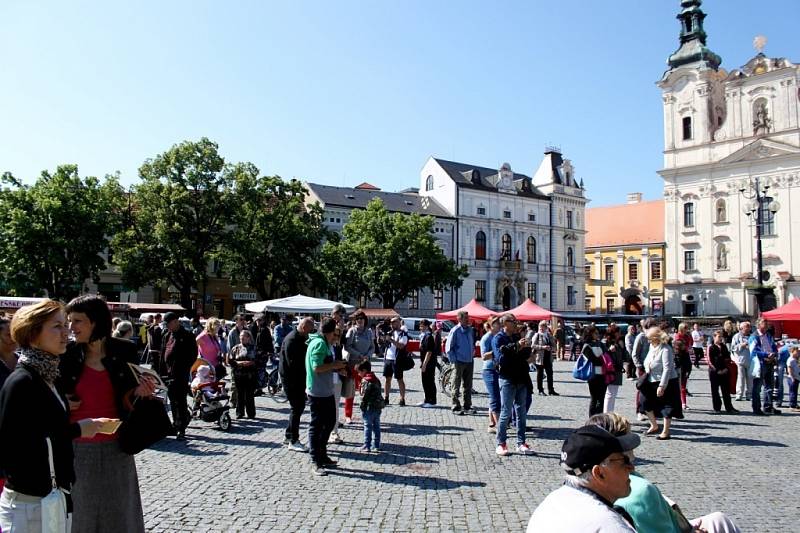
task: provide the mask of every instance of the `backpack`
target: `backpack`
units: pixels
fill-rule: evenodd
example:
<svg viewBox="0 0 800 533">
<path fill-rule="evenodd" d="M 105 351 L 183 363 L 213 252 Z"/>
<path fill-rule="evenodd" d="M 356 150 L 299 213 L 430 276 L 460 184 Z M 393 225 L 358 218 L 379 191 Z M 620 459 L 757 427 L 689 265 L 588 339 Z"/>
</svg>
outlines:
<svg viewBox="0 0 800 533">
<path fill-rule="evenodd" d="M 585 355 L 581 354 L 578 358 L 573 369 L 573 374 L 572 372 L 574 378 L 583 381 L 588 381 L 594 374 L 593 365 Z"/>
<path fill-rule="evenodd" d="M 612 357 L 607 353 L 603 353 L 602 358 L 602 366 L 604 379 L 606 384 L 611 384 L 615 379 L 616 369 Z"/>
</svg>

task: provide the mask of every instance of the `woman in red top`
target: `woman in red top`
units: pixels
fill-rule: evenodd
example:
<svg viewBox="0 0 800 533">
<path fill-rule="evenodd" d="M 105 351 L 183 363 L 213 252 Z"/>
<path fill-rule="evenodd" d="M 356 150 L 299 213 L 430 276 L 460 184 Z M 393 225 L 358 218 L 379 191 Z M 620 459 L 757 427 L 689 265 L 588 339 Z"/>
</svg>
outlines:
<svg viewBox="0 0 800 533">
<path fill-rule="evenodd" d="M 61 359 L 59 386 L 70 402 L 70 419 L 97 418 L 125 419 L 136 397 L 150 397 L 154 392 L 154 384 L 145 378 L 140 385 L 127 363 L 138 363 L 136 346 L 131 341 L 111 337 L 111 316 L 105 301 L 95 295 L 85 295 L 72 300 L 67 307 L 71 330 L 75 338 Z M 134 457 L 122 452 L 115 433 L 111 432 L 76 440 L 74 446 L 76 480 L 72 492 L 74 509 L 72 529 L 73 533 L 102 531 L 144 532 L 144 522 Z"/>
<path fill-rule="evenodd" d="M 680 380 L 680 392 L 683 410 L 688 410 L 687 397 L 692 395 L 688 392 L 688 380 L 691 373 L 692 367 L 691 355 L 690 351 L 693 344 L 693 340 L 687 324 L 682 321 L 678 326 L 677 331 L 674 336 L 673 343 L 674 350 L 676 357 L 676 364 L 678 371 Z"/>
</svg>

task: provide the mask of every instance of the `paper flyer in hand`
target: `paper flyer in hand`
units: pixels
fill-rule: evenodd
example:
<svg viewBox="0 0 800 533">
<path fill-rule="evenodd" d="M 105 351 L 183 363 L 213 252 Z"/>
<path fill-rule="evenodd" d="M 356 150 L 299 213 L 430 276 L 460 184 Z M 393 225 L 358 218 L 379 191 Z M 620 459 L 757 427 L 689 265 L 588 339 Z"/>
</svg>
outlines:
<svg viewBox="0 0 800 533">
<path fill-rule="evenodd" d="M 141 383 L 142 376 L 148 376 L 152 379 L 155 384 L 157 388 L 166 389 L 167 387 L 162 380 L 158 373 L 151 369 L 138 365 L 132 363 L 128 363 L 129 366 L 137 380 L 138 383 Z"/>
</svg>

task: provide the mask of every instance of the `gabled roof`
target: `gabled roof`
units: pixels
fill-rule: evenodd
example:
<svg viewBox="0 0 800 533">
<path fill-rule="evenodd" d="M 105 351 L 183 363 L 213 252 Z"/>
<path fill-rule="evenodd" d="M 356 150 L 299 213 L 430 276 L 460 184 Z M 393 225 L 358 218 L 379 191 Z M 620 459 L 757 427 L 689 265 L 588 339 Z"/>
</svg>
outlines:
<svg viewBox="0 0 800 533">
<path fill-rule="evenodd" d="M 371 190 L 380 190 L 380 188 L 371 184 L 367 182 L 362 182 L 362 183 L 358 185 L 355 187 L 356 189 Z"/>
<path fill-rule="evenodd" d="M 591 248 L 630 245 L 661 244 L 665 243 L 665 236 L 664 199 L 647 201 L 604 207 L 599 207 L 586 209 L 586 235 L 585 248 Z"/>
<path fill-rule="evenodd" d="M 497 184 L 499 180 L 499 170 L 485 167 L 433 158 L 448 175 L 458 186 L 463 187 L 497 192 Z M 517 195 L 545 199 L 551 199 L 533 187 L 531 178 L 526 175 L 513 172 L 513 181 L 517 190 Z"/>
<path fill-rule="evenodd" d="M 756 160 L 778 155 L 795 155 L 800 153 L 800 148 L 781 142 L 763 138 L 755 141 L 734 152 L 726 157 L 720 160 L 720 163 L 726 164 L 749 160 Z"/>
<path fill-rule="evenodd" d="M 305 183 L 306 187 L 326 206 L 333 206 L 364 209 L 373 198 L 380 198 L 389 212 L 414 213 L 445 218 L 452 218 L 445 208 L 432 198 L 422 197 L 415 193 L 401 193 L 381 191 L 377 189 L 362 189 L 346 187 L 340 187 L 311 183 Z"/>
</svg>

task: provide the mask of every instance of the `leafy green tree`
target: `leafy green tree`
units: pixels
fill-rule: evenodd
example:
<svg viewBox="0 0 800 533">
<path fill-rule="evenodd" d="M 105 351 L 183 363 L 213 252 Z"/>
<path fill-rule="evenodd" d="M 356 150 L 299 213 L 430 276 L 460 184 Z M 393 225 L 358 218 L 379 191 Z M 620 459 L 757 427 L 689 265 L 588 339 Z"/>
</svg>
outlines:
<svg viewBox="0 0 800 533">
<path fill-rule="evenodd" d="M 113 241 L 116 263 L 121 267 L 123 283 L 131 287 L 138 288 L 144 285 L 169 283 L 179 291 L 182 307 L 191 308 L 191 292 L 193 288 L 205 288 L 208 264 L 221 245 L 227 241 L 230 220 L 232 173 L 219 153 L 217 144 L 205 137 L 196 142 L 184 141 L 152 159 L 147 159 L 138 171 L 142 182 L 133 188 L 125 229 L 117 234 Z"/>
<path fill-rule="evenodd" d="M 230 173 L 233 183 L 232 231 L 227 243 L 221 248 L 220 253 L 224 270 L 229 274 L 233 284 L 243 282 L 257 291 L 261 299 L 268 299 L 299 292 L 301 288 L 314 283 L 319 246 L 325 233 L 322 223 L 322 209 L 317 205 L 306 208 L 304 202 L 307 191 L 298 180 L 284 181 L 279 176 L 259 177 L 259 170 L 252 164 L 242 163 L 232 166 Z"/>
<path fill-rule="evenodd" d="M 434 219 L 430 216 L 391 214 L 385 208 L 381 200 L 376 198 L 363 209 L 352 210 L 348 223 L 343 228 L 342 238 L 329 240 L 323 247 L 322 263 L 328 288 L 342 297 L 355 298 L 363 294 L 380 301 L 385 308 L 393 308 L 397 302 L 409 297 L 413 291 L 429 287 L 433 289 L 445 289 L 460 286 L 468 272 L 466 266 L 459 266 L 445 256 L 437 244 L 433 233 Z"/>
<path fill-rule="evenodd" d="M 53 298 L 68 299 L 84 291 L 84 281 L 90 278 L 99 282 L 99 272 L 105 268 L 105 260 L 101 255 L 108 247 L 110 237 L 118 230 L 124 201 L 124 193 L 116 176 L 107 176 L 103 182 L 94 177 L 80 178 L 77 165 L 62 165 L 52 174 L 45 170 L 32 186 L 27 186 L 8 173 L 3 174 L 0 195 L 0 275 L 6 290 L 17 295 L 41 295 L 45 293 Z"/>
</svg>

